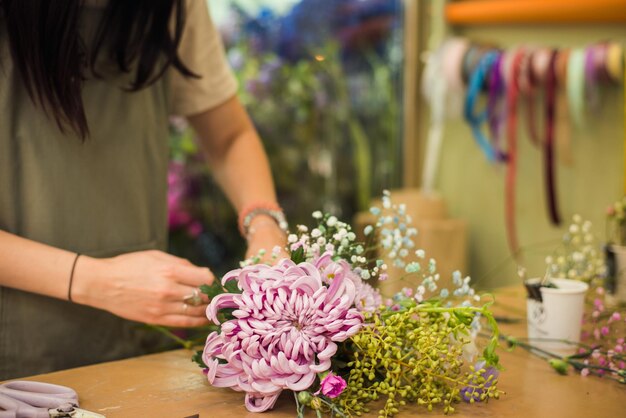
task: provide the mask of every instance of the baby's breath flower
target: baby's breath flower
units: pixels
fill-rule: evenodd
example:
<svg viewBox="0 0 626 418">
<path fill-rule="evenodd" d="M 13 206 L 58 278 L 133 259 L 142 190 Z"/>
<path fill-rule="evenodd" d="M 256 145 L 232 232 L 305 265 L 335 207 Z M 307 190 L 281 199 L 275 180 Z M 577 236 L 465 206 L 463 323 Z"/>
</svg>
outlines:
<svg viewBox="0 0 626 418">
<path fill-rule="evenodd" d="M 461 286 L 462 284 L 462 279 L 461 272 L 457 270 L 453 272 L 453 277 L 452 275 L 453 280 L 453 284 L 456 286 Z"/>
<path fill-rule="evenodd" d="M 429 261 L 429 269 L 430 273 L 434 273 L 436 270 L 436 262 L 435 260 L 431 258 Z"/>
<path fill-rule="evenodd" d="M 408 273 L 416 273 L 420 271 L 421 269 L 421 267 L 419 263 L 415 262 L 411 262 L 405 267 L 405 271 Z"/>
<path fill-rule="evenodd" d="M 591 230 L 591 223 L 588 221 L 583 221 L 581 215 L 574 215 L 573 221 L 562 238 L 562 245 L 557 249 L 553 255 L 546 257 L 547 272 L 550 277 L 563 277 L 574 279 L 589 281 L 597 277 L 603 277 L 605 270 L 603 253 L 595 243 L 595 238 Z"/>
</svg>

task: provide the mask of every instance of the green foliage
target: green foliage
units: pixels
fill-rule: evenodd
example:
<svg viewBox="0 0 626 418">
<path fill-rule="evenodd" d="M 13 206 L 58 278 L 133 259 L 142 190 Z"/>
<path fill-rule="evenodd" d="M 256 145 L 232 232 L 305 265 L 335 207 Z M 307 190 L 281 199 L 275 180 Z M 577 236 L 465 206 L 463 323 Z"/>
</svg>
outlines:
<svg viewBox="0 0 626 418">
<path fill-rule="evenodd" d="M 496 341 L 492 339 L 486 347 L 483 352 L 483 356 L 484 358 L 487 362 L 489 364 L 497 365 L 499 362 L 499 357 L 496 353 L 496 349 L 498 345 L 497 339 Z"/>
<path fill-rule="evenodd" d="M 239 288 L 236 280 L 227 281 L 223 286 L 219 280 L 215 280 L 209 285 L 204 284 L 199 287 L 200 291 L 205 294 L 211 299 L 220 294 L 225 293 L 243 293 Z"/>
<path fill-rule="evenodd" d="M 227 281 L 224 285 L 224 287 L 228 293 L 242 293 L 241 289 L 239 289 L 237 280 L 229 280 L 231 281 Z"/>
<path fill-rule="evenodd" d="M 200 291 L 205 294 L 210 298 L 208 299 L 212 299 L 216 296 L 224 292 L 225 291 L 218 280 L 215 280 L 212 284 L 208 285 L 204 284 L 199 287 Z"/>
<path fill-rule="evenodd" d="M 291 259 L 294 263 L 298 264 L 304 262 L 306 258 L 305 256 L 304 249 L 303 247 L 299 247 L 294 251 L 291 252 Z"/>
<path fill-rule="evenodd" d="M 200 291 L 205 294 L 211 299 L 223 293 L 242 293 L 237 284 L 237 280 L 233 280 L 227 281 L 223 286 L 219 280 L 214 280 L 213 284 L 207 285 L 200 285 Z M 235 317 L 231 314 L 235 309 L 221 309 L 218 313 L 218 318 L 219 324 L 232 319 Z"/>
<path fill-rule="evenodd" d="M 569 364 L 565 361 L 561 359 L 555 358 L 551 359 L 549 359 L 548 362 L 552 368 L 560 374 L 563 375 L 567 375 L 568 367 L 569 369 Z"/>
<path fill-rule="evenodd" d="M 202 358 L 203 351 L 201 350 L 197 350 L 193 355 L 191 360 L 195 363 L 200 367 L 204 369 L 205 369 L 208 367 L 204 362 Z"/>
</svg>

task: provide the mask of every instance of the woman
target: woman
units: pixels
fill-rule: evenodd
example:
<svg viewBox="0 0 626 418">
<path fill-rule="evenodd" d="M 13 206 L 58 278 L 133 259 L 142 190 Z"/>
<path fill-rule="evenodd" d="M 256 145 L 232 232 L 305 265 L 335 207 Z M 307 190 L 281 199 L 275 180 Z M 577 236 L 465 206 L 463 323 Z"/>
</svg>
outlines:
<svg viewBox="0 0 626 418">
<path fill-rule="evenodd" d="M 195 130 L 215 177 L 238 212 L 248 235 L 249 253 L 285 242 L 269 167 L 259 138 L 235 95 L 237 85 L 224 59 L 223 48 L 209 17 L 205 0 L 63 0 L 0 0 L 0 380 L 137 355 L 155 348 L 157 335 L 139 329 L 137 321 L 179 327 L 205 325 L 206 298 L 198 307 L 189 296 L 197 293 L 197 287 L 215 279 L 210 271 L 166 253 L 166 178 L 168 158 L 167 123 L 169 114 L 185 115 Z"/>
</svg>

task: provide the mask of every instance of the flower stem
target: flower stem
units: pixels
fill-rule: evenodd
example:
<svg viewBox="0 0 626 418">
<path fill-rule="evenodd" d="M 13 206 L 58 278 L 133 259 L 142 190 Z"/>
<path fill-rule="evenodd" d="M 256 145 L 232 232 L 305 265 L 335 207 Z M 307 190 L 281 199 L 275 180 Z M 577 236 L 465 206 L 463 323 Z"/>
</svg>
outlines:
<svg viewBox="0 0 626 418">
<path fill-rule="evenodd" d="M 161 333 L 172 339 L 186 349 L 192 349 L 194 344 L 193 341 L 185 340 L 179 337 L 173 333 L 167 328 L 162 326 L 156 325 L 152 325 L 148 324 L 148 326 L 156 331 Z"/>
</svg>

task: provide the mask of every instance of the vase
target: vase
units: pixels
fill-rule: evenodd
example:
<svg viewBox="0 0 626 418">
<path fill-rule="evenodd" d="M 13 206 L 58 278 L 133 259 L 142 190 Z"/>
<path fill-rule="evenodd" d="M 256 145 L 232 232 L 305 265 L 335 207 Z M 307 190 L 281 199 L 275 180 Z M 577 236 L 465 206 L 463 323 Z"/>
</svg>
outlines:
<svg viewBox="0 0 626 418">
<path fill-rule="evenodd" d="M 583 316 L 585 295 L 588 289 L 588 284 L 580 281 L 568 279 L 552 279 L 549 281 L 557 287 L 539 287 L 541 279 L 535 278 L 527 280 L 526 287 L 534 289 L 539 288 L 539 293 L 527 298 L 527 312 L 528 336 L 532 345 L 538 348 L 559 354 L 566 355 L 574 353 L 577 347 L 576 343 L 580 342 L 581 324 Z"/>
<path fill-rule="evenodd" d="M 626 303 L 626 246 L 614 245 L 610 245 L 606 247 L 607 263 L 607 277 L 605 285 L 608 294 L 612 301 L 610 302 L 622 303 Z"/>
</svg>

